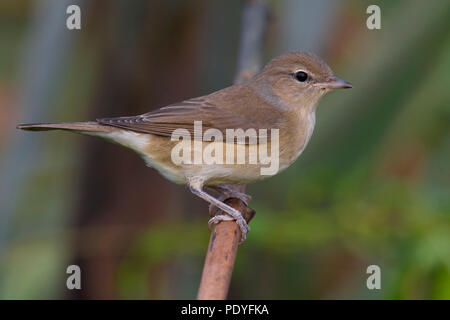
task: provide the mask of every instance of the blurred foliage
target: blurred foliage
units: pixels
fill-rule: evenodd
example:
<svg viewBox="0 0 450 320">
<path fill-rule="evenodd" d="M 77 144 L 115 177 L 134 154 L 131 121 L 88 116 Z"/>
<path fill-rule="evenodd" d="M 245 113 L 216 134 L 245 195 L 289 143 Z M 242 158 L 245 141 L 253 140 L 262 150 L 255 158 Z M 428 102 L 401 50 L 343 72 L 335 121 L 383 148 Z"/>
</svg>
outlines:
<svg viewBox="0 0 450 320">
<path fill-rule="evenodd" d="M 240 247 L 231 286 L 230 298 L 257 299 L 343 299 L 450 299 L 450 129 L 450 6 L 447 1 L 375 1 L 382 7 L 382 30 L 370 31 L 365 28 L 365 9 L 372 1 L 340 1 L 331 39 L 322 54 L 340 77 L 354 83 L 354 90 L 329 94 L 319 106 L 316 130 L 307 149 L 294 165 L 276 177 L 249 187 L 254 200 L 250 204 L 257 212 L 247 241 Z M 57 214 L 65 211 L 64 204 L 45 196 L 45 190 L 59 188 L 53 181 L 62 175 L 75 176 L 77 166 L 66 152 L 62 138 L 53 137 L 53 155 L 64 163 L 65 168 L 52 167 L 42 173 L 39 180 L 23 191 L 24 206 L 33 203 L 33 213 L 54 212 L 37 218 L 18 208 L 15 218 L 24 220 L 14 224 L 6 251 L 0 261 L 0 295 L 7 298 L 60 297 L 64 292 L 66 261 L 70 260 L 66 243 L 72 229 L 63 233 L 64 219 L 49 227 Z M 208 237 L 205 217 L 188 211 L 190 215 L 155 222 L 138 235 L 122 258 L 114 275 L 115 293 L 119 298 L 195 298 Z M 97 57 L 88 39 L 75 52 L 69 66 L 71 77 L 63 82 L 57 98 L 68 106 L 59 111 L 62 118 L 80 117 L 86 111 L 75 109 L 88 103 Z M 19 41 L 26 18 L 18 14 L 19 18 L 9 29 L 0 28 L 2 38 L 0 54 L 0 86 L 5 86 L 11 75 L 11 56 L 19 51 Z M 372 264 L 380 265 L 382 272 L 382 289 L 370 291 L 366 288 L 366 267 Z M 1 5 L 0 16 L 14 16 L 15 8 Z M 231 81 L 215 72 L 213 79 L 224 86 Z M 279 21 L 283 4 L 276 2 L 274 15 Z M 59 185 L 67 193 L 71 193 L 70 182 L 66 181 Z M 272 47 L 267 50 L 279 54 L 273 39 L 269 39 Z M 43 220 L 48 229 L 33 230 Z M 205 74 L 205 87 L 210 86 L 211 74 Z M 307 14 L 309 7 L 305 4 L 300 16 Z M 79 70 L 92 70 L 90 75 Z M 67 209 L 74 205 L 69 199 Z M 31 261 L 37 268 L 28 267 Z M 223 65 L 230 73 L 229 65 Z"/>
</svg>

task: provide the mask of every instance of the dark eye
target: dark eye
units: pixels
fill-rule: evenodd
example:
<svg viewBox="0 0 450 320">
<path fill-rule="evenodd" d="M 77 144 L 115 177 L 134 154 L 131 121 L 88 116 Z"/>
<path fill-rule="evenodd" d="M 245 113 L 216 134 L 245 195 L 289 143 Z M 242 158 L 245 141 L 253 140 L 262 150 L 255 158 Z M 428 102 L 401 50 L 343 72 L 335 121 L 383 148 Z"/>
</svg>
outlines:
<svg viewBox="0 0 450 320">
<path fill-rule="evenodd" d="M 297 71 L 294 75 L 295 79 L 299 81 L 300 82 L 305 82 L 307 80 L 308 76 L 308 74 L 302 71 Z"/>
</svg>

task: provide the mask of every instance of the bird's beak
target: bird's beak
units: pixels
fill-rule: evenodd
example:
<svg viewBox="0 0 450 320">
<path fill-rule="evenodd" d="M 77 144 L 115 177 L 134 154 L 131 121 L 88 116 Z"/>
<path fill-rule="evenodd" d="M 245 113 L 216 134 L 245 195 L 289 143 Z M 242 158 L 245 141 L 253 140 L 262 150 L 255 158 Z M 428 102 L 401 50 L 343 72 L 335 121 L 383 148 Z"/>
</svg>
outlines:
<svg viewBox="0 0 450 320">
<path fill-rule="evenodd" d="M 334 77 L 324 82 L 318 83 L 317 86 L 328 89 L 337 89 L 352 88 L 353 86 L 348 82 L 336 77 Z"/>
</svg>

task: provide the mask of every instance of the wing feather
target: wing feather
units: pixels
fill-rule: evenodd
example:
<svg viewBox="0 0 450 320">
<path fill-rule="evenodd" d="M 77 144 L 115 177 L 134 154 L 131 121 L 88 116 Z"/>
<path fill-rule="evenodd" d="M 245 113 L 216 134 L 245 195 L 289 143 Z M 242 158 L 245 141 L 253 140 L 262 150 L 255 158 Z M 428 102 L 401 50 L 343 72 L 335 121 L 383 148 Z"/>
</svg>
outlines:
<svg viewBox="0 0 450 320">
<path fill-rule="evenodd" d="M 258 129 L 270 129 L 276 127 L 280 116 L 275 107 L 269 108 L 262 102 L 261 107 L 265 113 L 261 114 L 253 112 L 238 112 L 239 108 L 232 104 L 229 99 L 213 99 L 212 95 L 208 95 L 172 104 L 154 111 L 149 112 L 138 116 L 106 118 L 96 119 L 99 123 L 134 131 L 170 137 L 174 130 L 183 128 L 187 130 L 192 138 L 194 134 L 194 121 L 202 121 L 202 129 L 204 133 L 209 128 L 219 129 L 225 138 L 226 129 L 241 129 L 246 130 L 252 128 L 258 132 Z M 240 101 L 243 105 L 253 103 L 255 99 L 238 99 L 233 101 Z M 249 106 L 250 110 L 257 110 L 259 106 Z M 267 115 L 267 110 L 271 110 L 271 114 Z M 219 106 L 217 101 L 222 102 Z M 271 127 L 267 127 L 270 123 Z"/>
</svg>

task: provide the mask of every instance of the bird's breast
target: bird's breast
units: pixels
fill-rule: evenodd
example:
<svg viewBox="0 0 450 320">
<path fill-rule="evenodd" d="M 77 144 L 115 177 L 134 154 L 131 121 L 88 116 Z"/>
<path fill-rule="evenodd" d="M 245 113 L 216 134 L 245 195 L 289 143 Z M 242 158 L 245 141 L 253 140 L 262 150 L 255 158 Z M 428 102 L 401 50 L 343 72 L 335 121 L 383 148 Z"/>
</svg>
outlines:
<svg viewBox="0 0 450 320">
<path fill-rule="evenodd" d="M 315 111 L 312 111 L 305 113 L 300 112 L 292 117 L 285 128 L 281 128 L 280 133 L 280 170 L 286 168 L 294 162 L 299 157 L 306 147 L 312 135 L 315 125 Z"/>
</svg>

